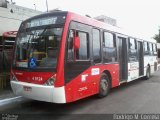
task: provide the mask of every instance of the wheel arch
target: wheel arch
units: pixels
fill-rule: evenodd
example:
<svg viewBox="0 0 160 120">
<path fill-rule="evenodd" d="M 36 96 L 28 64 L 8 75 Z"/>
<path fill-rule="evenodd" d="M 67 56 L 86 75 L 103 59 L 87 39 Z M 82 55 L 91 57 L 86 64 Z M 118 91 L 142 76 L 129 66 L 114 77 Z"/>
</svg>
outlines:
<svg viewBox="0 0 160 120">
<path fill-rule="evenodd" d="M 112 78 L 110 72 L 107 70 L 105 70 L 101 73 L 104 73 L 108 75 L 110 83 L 110 87 L 112 87 Z"/>
</svg>

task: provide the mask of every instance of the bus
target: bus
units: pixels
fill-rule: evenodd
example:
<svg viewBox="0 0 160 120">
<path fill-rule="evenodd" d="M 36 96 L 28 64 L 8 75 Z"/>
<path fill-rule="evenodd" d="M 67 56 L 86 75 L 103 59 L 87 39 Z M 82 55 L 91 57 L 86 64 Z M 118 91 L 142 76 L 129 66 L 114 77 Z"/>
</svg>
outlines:
<svg viewBox="0 0 160 120">
<path fill-rule="evenodd" d="M 72 12 L 64 11 L 55 11 L 32 17 L 24 21 L 23 21 L 18 31 L 11 72 L 11 86 L 14 94 L 23 96 L 31 99 L 55 103 L 67 103 L 75 101 L 94 95 L 96 95 L 101 98 L 107 96 L 109 93 L 110 89 L 121 85 L 122 83 L 126 83 L 137 79 L 144 76 L 147 80 L 157 69 L 157 57 L 156 42 L 154 41 L 144 40 L 138 37 L 133 36 L 123 31 L 118 28 L 104 23 L 88 17 L 79 15 Z"/>
<path fill-rule="evenodd" d="M 13 54 L 13 49 L 14 45 L 17 32 L 18 31 L 8 31 L 3 33 L 1 38 L 0 41 L 0 59 L 1 57 L 0 62 L 0 71 L 3 71 L 1 70 L 9 72 L 10 70 L 11 62 Z"/>
</svg>

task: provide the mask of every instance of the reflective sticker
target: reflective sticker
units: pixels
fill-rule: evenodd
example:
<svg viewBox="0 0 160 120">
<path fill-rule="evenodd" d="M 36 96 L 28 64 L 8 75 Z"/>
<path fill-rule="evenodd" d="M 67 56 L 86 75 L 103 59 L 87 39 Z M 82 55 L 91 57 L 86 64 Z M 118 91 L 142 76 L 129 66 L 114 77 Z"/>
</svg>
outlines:
<svg viewBox="0 0 160 120">
<path fill-rule="evenodd" d="M 81 81 L 84 82 L 86 81 L 86 77 L 89 75 L 87 74 L 81 76 Z"/>
<path fill-rule="evenodd" d="M 100 73 L 100 72 L 99 68 L 93 68 L 91 71 L 91 75 L 99 75 Z"/>
</svg>

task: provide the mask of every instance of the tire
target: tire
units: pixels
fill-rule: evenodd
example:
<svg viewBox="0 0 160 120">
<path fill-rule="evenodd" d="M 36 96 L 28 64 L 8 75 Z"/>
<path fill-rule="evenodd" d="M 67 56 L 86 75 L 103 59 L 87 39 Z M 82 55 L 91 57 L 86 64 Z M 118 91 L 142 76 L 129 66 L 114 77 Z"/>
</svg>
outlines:
<svg viewBox="0 0 160 120">
<path fill-rule="evenodd" d="M 111 86 L 110 81 L 110 80 L 107 74 L 103 73 L 101 76 L 99 83 L 99 90 L 98 97 L 101 98 L 107 96 L 109 94 Z"/>
<path fill-rule="evenodd" d="M 150 66 L 149 68 L 148 66 L 146 73 L 145 79 L 148 80 L 151 76 Z"/>
</svg>

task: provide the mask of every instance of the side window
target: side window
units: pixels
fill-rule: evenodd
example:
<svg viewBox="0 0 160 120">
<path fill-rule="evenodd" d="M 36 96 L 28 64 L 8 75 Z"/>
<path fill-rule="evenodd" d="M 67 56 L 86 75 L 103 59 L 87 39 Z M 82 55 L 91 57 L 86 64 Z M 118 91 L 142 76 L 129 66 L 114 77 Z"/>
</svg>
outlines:
<svg viewBox="0 0 160 120">
<path fill-rule="evenodd" d="M 153 50 L 152 43 L 149 43 L 149 51 L 150 55 L 153 55 Z"/>
<path fill-rule="evenodd" d="M 135 39 L 131 38 L 129 40 L 129 48 L 132 49 L 136 49 L 136 43 Z"/>
<path fill-rule="evenodd" d="M 148 47 L 147 42 L 144 42 L 144 48 L 145 52 L 148 51 Z"/>
<path fill-rule="evenodd" d="M 100 31 L 97 29 L 93 29 L 93 59 L 95 63 L 97 63 L 101 62 L 101 57 L 100 44 Z"/>
<path fill-rule="evenodd" d="M 153 50 L 154 51 L 156 51 L 155 46 L 155 44 L 152 44 Z"/>
<path fill-rule="evenodd" d="M 77 30 L 76 35 L 80 37 L 80 46 L 79 50 L 76 51 L 76 60 L 88 60 L 89 58 L 89 37 L 88 33 L 79 31 L 78 32 Z"/>
<path fill-rule="evenodd" d="M 152 44 L 153 48 L 153 54 L 156 55 L 157 55 L 157 49 L 156 44 Z"/>
<path fill-rule="evenodd" d="M 68 51 L 68 55 L 67 60 L 69 61 L 73 61 L 74 59 L 79 60 L 88 60 L 89 58 L 89 37 L 88 33 L 74 30 L 70 30 L 69 36 L 68 39 L 68 46 L 67 44 Z M 74 47 L 73 43 L 74 45 L 74 38 L 75 36 L 79 36 L 80 40 L 80 47 L 79 49 L 75 51 L 73 45 Z"/>
<path fill-rule="evenodd" d="M 153 44 L 153 51 L 156 52 L 157 51 L 156 44 Z"/>
<path fill-rule="evenodd" d="M 74 59 L 74 51 L 73 44 L 74 34 L 74 30 L 70 30 L 69 33 L 68 42 L 67 46 L 68 50 L 68 54 L 67 59 L 69 61 L 73 61 Z"/>
<path fill-rule="evenodd" d="M 137 53 L 137 44 L 136 39 L 132 38 L 129 38 L 129 61 L 133 62 L 131 61 L 137 61 L 138 60 Z"/>
<path fill-rule="evenodd" d="M 114 47 L 114 38 L 113 34 L 108 32 L 104 32 L 104 41 L 105 47 Z"/>
<path fill-rule="evenodd" d="M 149 55 L 149 46 L 148 42 L 144 42 L 144 53 L 145 55 Z"/>
<path fill-rule="evenodd" d="M 153 51 L 152 44 L 153 43 L 149 43 L 149 50 L 152 52 Z"/>
<path fill-rule="evenodd" d="M 117 54 L 116 50 L 115 35 L 112 33 L 108 32 L 104 32 L 103 39 L 103 62 L 105 63 L 116 62 L 117 60 Z"/>
</svg>

